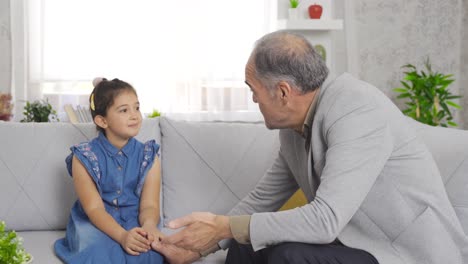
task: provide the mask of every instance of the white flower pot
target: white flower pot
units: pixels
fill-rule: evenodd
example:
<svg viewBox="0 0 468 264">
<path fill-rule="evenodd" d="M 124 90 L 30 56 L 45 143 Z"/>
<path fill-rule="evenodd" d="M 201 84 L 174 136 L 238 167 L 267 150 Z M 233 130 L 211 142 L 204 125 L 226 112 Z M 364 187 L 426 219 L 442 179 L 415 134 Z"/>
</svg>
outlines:
<svg viewBox="0 0 468 264">
<path fill-rule="evenodd" d="M 288 11 L 288 16 L 289 20 L 298 20 L 299 18 L 299 8 L 289 8 Z"/>
</svg>

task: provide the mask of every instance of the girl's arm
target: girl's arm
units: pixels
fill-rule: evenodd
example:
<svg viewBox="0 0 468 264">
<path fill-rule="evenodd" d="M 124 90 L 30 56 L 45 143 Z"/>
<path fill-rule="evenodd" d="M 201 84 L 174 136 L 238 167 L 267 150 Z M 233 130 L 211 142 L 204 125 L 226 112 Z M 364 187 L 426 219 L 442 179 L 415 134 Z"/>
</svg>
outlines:
<svg viewBox="0 0 468 264">
<path fill-rule="evenodd" d="M 162 235 L 157 229 L 157 225 L 159 221 L 160 213 L 160 200 L 159 202 L 160 192 L 161 177 L 160 162 L 158 156 L 156 156 L 153 165 L 149 171 L 145 179 L 141 196 L 140 204 L 139 219 L 140 225 L 147 231 L 154 234 L 152 236 L 158 236 Z M 153 237 L 149 240 L 151 241 L 154 239 L 158 239 L 158 237 Z"/>
<path fill-rule="evenodd" d="M 128 253 L 133 255 L 137 255 L 141 252 L 146 252 L 149 248 L 149 242 L 144 237 L 144 230 L 134 230 L 128 231 L 121 227 L 105 209 L 102 199 L 98 192 L 94 182 L 84 166 L 75 156 L 73 156 L 72 165 L 72 172 L 75 189 L 82 206 L 90 221 L 99 229 L 123 246 Z M 140 232 L 140 236 L 136 235 Z"/>
</svg>

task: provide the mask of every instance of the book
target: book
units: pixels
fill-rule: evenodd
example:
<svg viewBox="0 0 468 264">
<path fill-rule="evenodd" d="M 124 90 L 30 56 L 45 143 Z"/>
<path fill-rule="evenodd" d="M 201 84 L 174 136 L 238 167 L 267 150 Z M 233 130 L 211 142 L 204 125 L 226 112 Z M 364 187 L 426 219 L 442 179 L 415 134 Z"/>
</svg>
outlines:
<svg viewBox="0 0 468 264">
<path fill-rule="evenodd" d="M 66 104 L 65 106 L 64 104 L 64 109 L 67 115 L 70 122 L 74 124 L 79 123 L 79 120 L 77 115 L 75 111 L 71 105 L 70 104 Z"/>
<path fill-rule="evenodd" d="M 80 123 L 85 123 L 85 118 L 81 109 L 81 107 L 82 106 L 78 105 L 76 106 L 76 110 L 79 120 Z"/>
<path fill-rule="evenodd" d="M 88 123 L 93 121 L 91 113 L 88 107 L 89 106 L 85 106 L 77 105 L 75 110 L 72 105 L 68 104 L 64 106 L 65 112 L 66 112 L 70 122 L 74 124 L 79 123 Z"/>
</svg>

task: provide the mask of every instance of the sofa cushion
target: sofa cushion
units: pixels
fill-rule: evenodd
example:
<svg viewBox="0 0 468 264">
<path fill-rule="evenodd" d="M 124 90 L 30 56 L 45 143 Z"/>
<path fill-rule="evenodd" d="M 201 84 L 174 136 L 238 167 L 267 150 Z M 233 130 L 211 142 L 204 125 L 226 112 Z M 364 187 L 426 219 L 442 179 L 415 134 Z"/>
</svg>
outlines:
<svg viewBox="0 0 468 264">
<path fill-rule="evenodd" d="M 60 238 L 64 237 L 66 231 L 24 231 L 22 232 L 18 232 L 18 235 L 23 238 L 23 245 L 26 251 L 27 252 L 32 255 L 34 264 L 62 264 L 59 258 L 55 255 L 53 247 L 55 241 Z"/>
<path fill-rule="evenodd" d="M 468 146 L 468 131 L 464 130 L 428 126 L 417 123 L 417 128 L 435 160 L 441 173 L 442 178 L 445 184 L 448 196 L 463 227 L 465 234 L 468 234 Z"/>
<path fill-rule="evenodd" d="M 64 160 L 70 146 L 77 142 L 86 140 L 95 134 L 95 130 L 92 126 L 81 125 L 76 127 L 68 123 L 0 123 L 0 145 L 3 149 L 0 153 L 0 174 L 2 178 L 2 183 L 0 187 L 0 199 L 2 200 L 0 208 L 0 218 L 6 221 L 8 228 L 19 230 L 36 230 L 59 229 L 64 228 L 68 217 L 70 207 L 75 199 L 72 182 L 67 175 Z"/>
<path fill-rule="evenodd" d="M 0 152 L 0 175 L 2 183 L 0 187 L 0 219 L 5 220 L 8 228 L 19 231 L 26 230 L 43 230 L 64 229 L 68 220 L 70 209 L 76 198 L 72 181 L 66 170 L 65 158 L 69 153 L 70 146 L 94 138 L 97 134 L 94 124 L 48 123 L 22 123 L 0 122 L 0 144 L 2 148 Z M 143 127 L 138 138 L 142 140 L 155 139 L 160 143 L 159 119 L 146 119 L 143 123 Z"/>
<path fill-rule="evenodd" d="M 164 221 L 170 220 L 190 213 L 194 211 L 208 211 L 218 214 L 225 214 L 252 189 L 265 172 L 272 164 L 279 148 L 278 131 L 268 130 L 263 123 L 192 122 L 171 120 L 163 117 L 160 122 L 162 138 L 162 161 L 164 205 Z"/>
</svg>

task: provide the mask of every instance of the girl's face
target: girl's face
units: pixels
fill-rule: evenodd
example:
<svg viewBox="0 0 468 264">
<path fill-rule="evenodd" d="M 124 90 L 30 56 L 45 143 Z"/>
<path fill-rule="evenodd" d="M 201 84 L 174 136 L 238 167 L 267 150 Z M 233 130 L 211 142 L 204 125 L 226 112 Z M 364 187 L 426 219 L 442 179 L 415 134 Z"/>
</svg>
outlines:
<svg viewBox="0 0 468 264">
<path fill-rule="evenodd" d="M 124 90 L 119 95 L 114 98 L 114 103 L 107 111 L 107 115 L 103 119 L 104 126 L 100 126 L 105 130 L 107 139 L 114 145 L 122 148 L 130 138 L 136 136 L 141 128 L 142 116 L 140 111 L 138 98 L 132 91 Z"/>
</svg>

